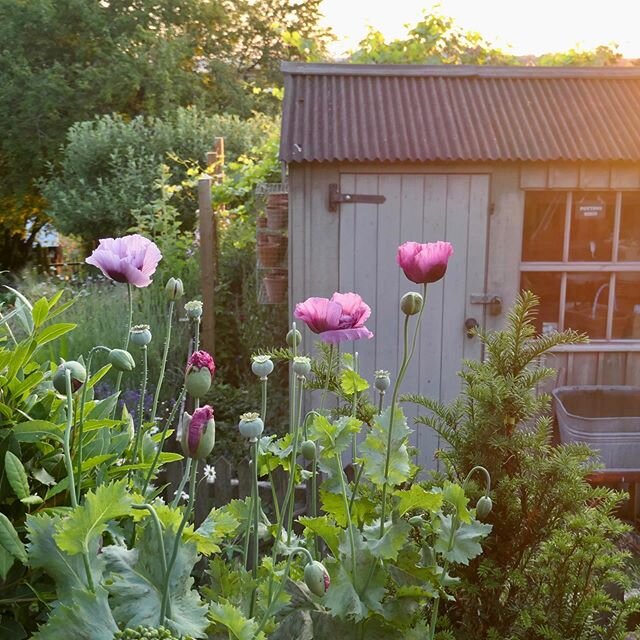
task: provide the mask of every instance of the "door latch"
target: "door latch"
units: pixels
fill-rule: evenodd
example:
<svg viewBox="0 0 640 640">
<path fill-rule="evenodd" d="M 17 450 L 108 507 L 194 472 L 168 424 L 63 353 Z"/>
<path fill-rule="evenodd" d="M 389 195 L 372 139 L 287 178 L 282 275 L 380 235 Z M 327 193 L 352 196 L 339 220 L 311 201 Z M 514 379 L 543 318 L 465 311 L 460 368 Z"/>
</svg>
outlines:
<svg viewBox="0 0 640 640">
<path fill-rule="evenodd" d="M 381 204 L 386 201 L 386 197 L 381 195 L 370 195 L 360 194 L 340 193 L 338 184 L 329 184 L 329 200 L 328 207 L 330 212 L 337 212 L 339 203 L 362 203 Z"/>
<path fill-rule="evenodd" d="M 492 294 L 470 294 L 470 303 L 473 304 L 487 305 L 489 314 L 493 316 L 499 316 L 502 312 L 502 299 L 500 296 Z"/>
</svg>

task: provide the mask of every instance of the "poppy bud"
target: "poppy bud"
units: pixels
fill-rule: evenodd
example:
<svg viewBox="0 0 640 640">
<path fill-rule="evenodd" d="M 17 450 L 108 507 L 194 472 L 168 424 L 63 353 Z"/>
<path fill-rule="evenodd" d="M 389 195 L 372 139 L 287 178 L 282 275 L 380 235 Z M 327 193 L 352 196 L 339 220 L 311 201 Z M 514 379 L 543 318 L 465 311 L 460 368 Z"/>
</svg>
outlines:
<svg viewBox="0 0 640 640">
<path fill-rule="evenodd" d="M 261 379 L 265 379 L 274 370 L 274 365 L 272 361 L 269 356 L 265 355 L 259 355 L 253 357 L 252 362 L 252 372 Z"/>
<path fill-rule="evenodd" d="M 330 577 L 326 569 L 322 563 L 318 561 L 312 561 L 305 566 L 304 573 L 304 579 L 305 583 L 311 592 L 320 597 L 324 596 L 328 590 L 330 585 Z"/>
<path fill-rule="evenodd" d="M 67 391 L 66 382 L 66 370 L 69 370 L 71 374 L 71 384 L 72 392 L 76 391 L 86 382 L 87 374 L 85 367 L 79 361 L 63 361 L 56 370 L 53 376 L 53 386 L 61 394 L 66 395 Z"/>
<path fill-rule="evenodd" d="M 389 389 L 390 385 L 390 372 L 383 370 L 376 370 L 375 373 L 375 378 L 374 385 L 377 390 L 383 393 Z"/>
<path fill-rule="evenodd" d="M 151 342 L 152 336 L 149 325 L 143 324 L 132 327 L 130 334 L 131 342 L 137 346 L 141 347 L 145 347 Z"/>
<path fill-rule="evenodd" d="M 404 294 L 401 300 L 400 306 L 403 313 L 408 316 L 415 315 L 421 311 L 423 304 L 423 298 L 421 294 L 416 292 L 409 292 Z"/>
<path fill-rule="evenodd" d="M 302 336 L 299 330 L 295 329 L 291 329 L 286 336 L 286 341 L 289 347 L 299 346 L 302 340 Z"/>
<path fill-rule="evenodd" d="M 252 441 L 258 440 L 264 429 L 264 424 L 258 413 L 248 412 L 250 413 L 245 413 L 240 416 L 239 426 L 239 430 L 242 436 Z"/>
<path fill-rule="evenodd" d="M 299 376 L 308 376 L 311 370 L 311 362 L 309 357 L 303 356 L 298 356 L 293 359 L 293 371 Z"/>
<path fill-rule="evenodd" d="M 215 444 L 215 423 L 213 410 L 211 406 L 206 405 L 195 410 L 192 416 L 185 412 L 183 415 L 180 441 L 184 455 L 191 458 L 202 459 L 210 454 Z"/>
<path fill-rule="evenodd" d="M 185 386 L 188 393 L 195 398 L 200 398 L 208 392 L 211 386 L 213 376 L 215 372 L 215 364 L 213 359 L 210 354 L 204 351 L 195 351 L 188 360 L 186 372 Z"/>
<path fill-rule="evenodd" d="M 310 440 L 305 440 L 301 446 L 301 451 L 302 455 L 305 460 L 310 461 L 314 460 L 316 453 L 316 446 L 314 442 Z"/>
<path fill-rule="evenodd" d="M 135 361 L 128 351 L 121 349 L 112 349 L 108 356 L 108 361 L 117 371 L 124 372 L 131 372 L 135 367 Z"/>
<path fill-rule="evenodd" d="M 183 281 L 179 278 L 170 277 L 165 286 L 165 294 L 168 300 L 173 301 L 180 299 L 184 293 Z"/>
<path fill-rule="evenodd" d="M 488 496 L 483 496 L 476 502 L 476 515 L 479 520 L 483 520 L 489 515 L 492 510 L 492 499 Z"/>
</svg>

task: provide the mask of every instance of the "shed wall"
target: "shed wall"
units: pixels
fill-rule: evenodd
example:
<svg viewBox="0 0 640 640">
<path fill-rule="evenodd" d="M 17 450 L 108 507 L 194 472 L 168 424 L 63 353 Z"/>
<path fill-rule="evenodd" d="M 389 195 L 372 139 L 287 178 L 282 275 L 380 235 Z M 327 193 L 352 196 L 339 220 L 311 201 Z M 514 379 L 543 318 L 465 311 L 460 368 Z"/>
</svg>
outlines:
<svg viewBox="0 0 640 640">
<path fill-rule="evenodd" d="M 503 313 L 498 316 L 487 315 L 486 329 L 498 329 L 503 326 L 505 315 L 519 292 L 521 249 L 525 189 L 592 189 L 597 188 L 640 189 L 640 166 L 635 164 L 519 164 L 515 163 L 471 164 L 443 164 L 293 163 L 289 166 L 290 204 L 289 301 L 291 310 L 296 302 L 311 296 L 330 296 L 339 286 L 339 214 L 328 211 L 329 184 L 340 183 L 341 173 L 478 173 L 490 175 L 490 208 L 487 261 L 487 293 L 500 296 L 503 301 Z M 551 386 L 563 384 L 617 384 L 640 385 L 640 343 L 580 345 L 551 355 L 547 362 L 558 370 L 557 379 L 549 382 Z M 397 306 L 389 305 L 388 313 L 396 313 Z"/>
</svg>

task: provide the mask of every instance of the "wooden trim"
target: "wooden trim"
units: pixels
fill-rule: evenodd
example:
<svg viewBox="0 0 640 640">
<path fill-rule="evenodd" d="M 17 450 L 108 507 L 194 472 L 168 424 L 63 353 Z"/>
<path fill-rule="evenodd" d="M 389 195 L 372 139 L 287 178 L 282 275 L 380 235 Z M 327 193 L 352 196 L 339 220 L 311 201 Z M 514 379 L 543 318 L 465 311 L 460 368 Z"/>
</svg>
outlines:
<svg viewBox="0 0 640 640">
<path fill-rule="evenodd" d="M 625 340 L 613 340 L 609 342 L 592 341 L 586 344 L 562 345 L 553 348 L 550 352 L 583 353 L 614 352 L 622 353 L 631 352 L 640 352 L 640 340 L 635 341 Z"/>
</svg>

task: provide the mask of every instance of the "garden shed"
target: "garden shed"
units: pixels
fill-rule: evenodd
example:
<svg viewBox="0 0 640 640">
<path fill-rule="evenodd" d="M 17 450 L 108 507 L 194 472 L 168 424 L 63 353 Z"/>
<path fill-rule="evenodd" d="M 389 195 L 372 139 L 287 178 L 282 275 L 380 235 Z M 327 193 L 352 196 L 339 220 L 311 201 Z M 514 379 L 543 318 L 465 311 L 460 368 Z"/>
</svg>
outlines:
<svg viewBox="0 0 640 640">
<path fill-rule="evenodd" d="M 310 296 L 329 296 L 335 291 L 358 291 L 374 310 L 368 324 L 376 339 L 357 343 L 362 372 L 370 378 L 375 368 L 397 371 L 401 354 L 401 323 L 397 301 L 411 286 L 395 263 L 396 248 L 404 241 L 450 240 L 456 250 L 444 279 L 429 288 L 422 341 L 407 378 L 405 391 L 418 391 L 446 401 L 458 394 L 461 359 L 482 357 L 479 339 L 466 335 L 469 327 L 499 328 L 519 289 L 531 289 L 541 298 L 537 327 L 542 334 L 569 327 L 588 333 L 592 342 L 554 352 L 552 365 L 558 369 L 556 384 L 640 384 L 640 69 L 316 64 L 284 63 L 285 89 L 280 157 L 288 166 L 289 200 L 289 306 Z M 436 436 L 425 428 L 415 436 L 422 463 L 428 464 L 437 445 Z"/>
</svg>

